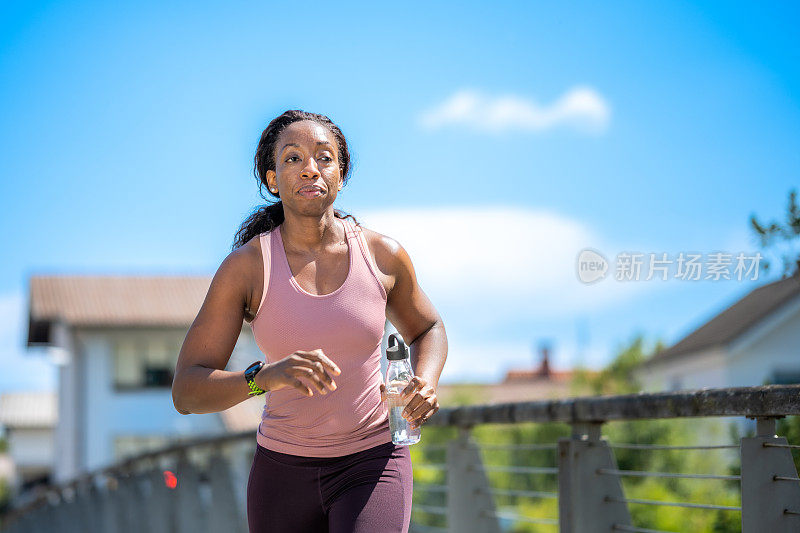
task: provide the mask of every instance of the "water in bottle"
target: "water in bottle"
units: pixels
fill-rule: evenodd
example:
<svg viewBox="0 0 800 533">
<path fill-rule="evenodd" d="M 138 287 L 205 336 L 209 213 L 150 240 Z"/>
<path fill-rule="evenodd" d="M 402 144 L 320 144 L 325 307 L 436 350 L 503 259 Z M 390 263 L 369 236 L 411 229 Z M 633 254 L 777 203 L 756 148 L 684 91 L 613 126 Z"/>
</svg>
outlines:
<svg viewBox="0 0 800 533">
<path fill-rule="evenodd" d="M 390 334 L 388 341 L 389 345 L 386 351 L 388 365 L 386 371 L 385 382 L 389 415 L 389 425 L 393 443 L 400 445 L 410 445 L 419 442 L 421 435 L 421 427 L 412 429 L 408 420 L 403 417 L 402 413 L 406 405 L 402 399 L 401 393 L 413 376 L 413 370 L 410 364 L 408 348 L 399 334 Z"/>
</svg>

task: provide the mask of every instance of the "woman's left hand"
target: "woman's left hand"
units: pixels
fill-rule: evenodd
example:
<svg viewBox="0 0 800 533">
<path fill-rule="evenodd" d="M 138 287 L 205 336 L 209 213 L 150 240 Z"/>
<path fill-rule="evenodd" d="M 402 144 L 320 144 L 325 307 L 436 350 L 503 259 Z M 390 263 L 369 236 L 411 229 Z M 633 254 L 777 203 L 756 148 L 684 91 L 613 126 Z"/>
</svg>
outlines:
<svg viewBox="0 0 800 533">
<path fill-rule="evenodd" d="M 439 402 L 434 387 L 427 384 L 426 380 L 418 376 L 414 376 L 401 393 L 401 399 L 406 405 L 402 414 L 409 421 L 412 428 L 416 428 L 423 424 L 434 414 L 439 410 Z M 385 394 L 385 387 L 381 385 L 382 393 Z"/>
</svg>

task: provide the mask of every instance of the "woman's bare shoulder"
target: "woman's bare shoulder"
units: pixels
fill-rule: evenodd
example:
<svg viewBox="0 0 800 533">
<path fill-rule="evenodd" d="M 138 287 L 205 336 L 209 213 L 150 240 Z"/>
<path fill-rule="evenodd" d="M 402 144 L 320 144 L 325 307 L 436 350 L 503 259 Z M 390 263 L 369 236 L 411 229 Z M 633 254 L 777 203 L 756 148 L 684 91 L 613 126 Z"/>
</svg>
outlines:
<svg viewBox="0 0 800 533">
<path fill-rule="evenodd" d="M 384 284 L 387 289 L 387 295 L 397 287 L 413 290 L 417 285 L 415 270 L 409 255 L 403 246 L 394 238 L 369 229 L 362 227 L 365 237 L 374 257 L 376 265 L 384 278 Z"/>
<path fill-rule="evenodd" d="M 358 226 L 363 230 L 365 237 L 370 245 L 374 244 L 386 248 L 390 248 L 399 246 L 399 243 L 393 238 L 362 225 Z"/>
<path fill-rule="evenodd" d="M 382 264 L 384 264 L 387 268 L 391 268 L 391 264 L 394 260 L 401 246 L 396 240 L 391 237 L 368 228 L 364 226 L 360 226 L 363 232 L 371 253 L 378 264 L 379 268 L 383 271 Z"/>
</svg>

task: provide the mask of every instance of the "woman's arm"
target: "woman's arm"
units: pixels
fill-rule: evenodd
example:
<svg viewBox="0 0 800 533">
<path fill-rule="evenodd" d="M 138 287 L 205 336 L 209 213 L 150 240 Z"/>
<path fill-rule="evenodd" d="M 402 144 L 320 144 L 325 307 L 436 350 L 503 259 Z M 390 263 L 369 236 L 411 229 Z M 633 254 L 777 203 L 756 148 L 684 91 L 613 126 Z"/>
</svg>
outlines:
<svg viewBox="0 0 800 533">
<path fill-rule="evenodd" d="M 394 254 L 394 273 L 395 282 L 388 295 L 386 316 L 397 329 L 410 348 L 412 368 L 417 376 L 424 378 L 427 383 L 436 387 L 445 363 L 448 346 L 444 325 L 436 309 L 418 284 L 411 260 L 405 249 L 398 244 Z"/>
<path fill-rule="evenodd" d="M 241 332 L 245 312 L 251 287 L 250 282 L 254 265 L 253 249 L 248 246 L 242 246 L 227 256 L 214 276 L 204 302 L 186 336 L 180 351 L 172 387 L 173 402 L 176 410 L 182 414 L 219 412 L 233 406 L 249 398 L 249 391 L 243 371 L 224 371 Z"/>
<path fill-rule="evenodd" d="M 382 262 L 387 265 L 394 282 L 388 293 L 386 313 L 388 318 L 397 329 L 410 348 L 411 362 L 415 377 L 404 391 L 404 397 L 409 400 L 404 413 L 416 425 L 423 423 L 439 409 L 438 399 L 435 392 L 446 360 L 448 348 L 447 338 L 443 322 L 436 309 L 418 284 L 412 262 L 405 249 L 392 239 L 383 236 Z"/>
</svg>

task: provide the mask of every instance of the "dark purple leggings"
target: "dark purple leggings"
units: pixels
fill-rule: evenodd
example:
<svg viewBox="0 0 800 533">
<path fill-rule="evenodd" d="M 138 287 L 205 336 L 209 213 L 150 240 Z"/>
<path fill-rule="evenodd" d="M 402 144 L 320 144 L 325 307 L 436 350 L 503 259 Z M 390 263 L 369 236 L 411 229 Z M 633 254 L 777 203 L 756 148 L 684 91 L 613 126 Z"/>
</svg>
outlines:
<svg viewBox="0 0 800 533">
<path fill-rule="evenodd" d="M 391 442 L 345 456 L 317 458 L 285 454 L 269 450 L 257 444 L 247 486 L 247 515 L 250 533 L 372 533 L 407 532 L 409 527 L 413 488 L 412 465 L 408 447 L 395 445 Z"/>
</svg>

